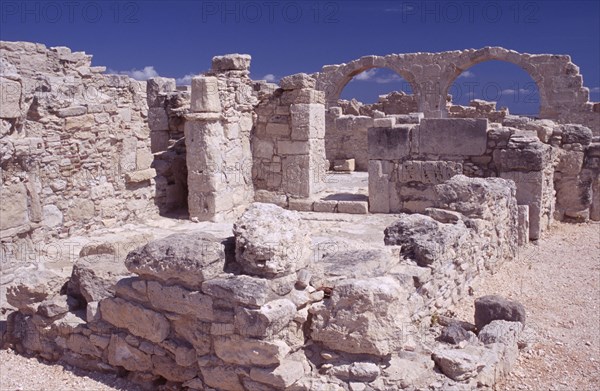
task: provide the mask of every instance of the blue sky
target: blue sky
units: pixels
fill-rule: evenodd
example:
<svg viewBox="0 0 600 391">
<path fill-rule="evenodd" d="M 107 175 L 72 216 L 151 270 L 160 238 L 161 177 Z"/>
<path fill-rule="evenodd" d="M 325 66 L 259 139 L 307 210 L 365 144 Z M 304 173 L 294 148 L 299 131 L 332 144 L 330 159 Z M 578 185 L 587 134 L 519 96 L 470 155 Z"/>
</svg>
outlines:
<svg viewBox="0 0 600 391">
<path fill-rule="evenodd" d="M 269 78 L 274 80 L 292 73 L 318 71 L 322 65 L 346 62 L 364 55 L 463 49 L 497 45 L 523 52 L 569 54 L 581 69 L 585 85 L 592 90 L 592 100 L 600 101 L 600 1 L 576 1 L 419 1 L 161 1 L 19 1 L 3 0 L 0 4 L 0 39 L 41 42 L 49 46 L 68 46 L 94 55 L 93 65 L 102 65 L 114 71 L 127 72 L 141 78 L 155 74 L 182 79 L 187 75 L 206 71 L 213 55 L 237 52 L 252 54 L 251 76 L 255 79 Z M 497 90 L 501 92 L 499 105 L 508 106 L 512 112 L 530 113 L 537 109 L 529 75 L 512 64 L 490 62 L 477 65 L 459 80 L 454 99 L 464 104 L 468 101 L 466 82 L 470 83 L 474 98 L 498 98 Z M 407 85 L 385 69 L 362 76 L 348 85 L 341 96 L 369 102 L 375 101 L 377 96 Z"/>
</svg>

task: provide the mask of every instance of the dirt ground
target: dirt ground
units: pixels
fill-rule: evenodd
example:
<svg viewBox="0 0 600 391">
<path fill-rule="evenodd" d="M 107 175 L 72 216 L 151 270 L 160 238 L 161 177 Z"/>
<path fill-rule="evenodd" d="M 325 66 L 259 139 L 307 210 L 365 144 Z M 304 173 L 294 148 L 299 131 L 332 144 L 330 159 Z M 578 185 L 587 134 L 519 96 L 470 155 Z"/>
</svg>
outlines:
<svg viewBox="0 0 600 391">
<path fill-rule="evenodd" d="M 523 303 L 527 310 L 527 325 L 531 328 L 530 345 L 522 351 L 517 365 L 509 377 L 502 380 L 497 384 L 497 390 L 534 390 L 595 391 L 600 389 L 600 224 L 556 224 L 537 244 L 529 244 L 521 249 L 515 261 L 504 265 L 493 275 L 488 277 L 472 296 L 465 299 L 457 310 L 457 316 L 463 319 L 473 321 L 473 299 L 486 294 L 499 294 Z M 134 386 L 115 376 L 93 374 L 59 365 L 48 365 L 37 360 L 16 355 L 12 351 L 0 350 L 0 391 L 65 390 L 137 390 Z"/>
</svg>

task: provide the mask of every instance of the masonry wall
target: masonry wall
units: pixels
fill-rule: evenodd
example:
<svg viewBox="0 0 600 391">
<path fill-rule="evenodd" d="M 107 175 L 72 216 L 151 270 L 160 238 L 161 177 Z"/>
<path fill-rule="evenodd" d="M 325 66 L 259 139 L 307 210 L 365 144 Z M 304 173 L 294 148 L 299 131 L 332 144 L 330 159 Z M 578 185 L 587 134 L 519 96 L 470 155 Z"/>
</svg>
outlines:
<svg viewBox="0 0 600 391">
<path fill-rule="evenodd" d="M 565 151 L 560 143 L 554 147 L 541 141 L 537 131 L 533 130 L 537 125 L 542 139 L 550 143 L 554 130 L 532 122 L 528 131 L 497 124 L 488 124 L 487 119 L 423 119 L 419 125 L 384 128 L 373 128 L 369 130 L 369 192 L 370 210 L 375 213 L 406 212 L 422 212 L 437 203 L 437 195 L 434 190 L 435 186 L 456 175 L 463 174 L 472 177 L 500 177 L 513 180 L 517 186 L 516 196 L 519 204 L 528 206 L 529 220 L 529 238 L 536 239 L 547 229 L 555 217 L 563 219 L 566 208 L 573 208 L 588 216 L 591 203 L 591 182 L 578 177 L 592 178 L 591 172 L 582 173 L 582 161 L 571 165 L 571 177 L 562 175 L 555 181 L 554 177 L 556 153 L 560 153 L 566 156 L 583 158 L 583 151 L 578 155 Z M 558 125 L 556 131 L 567 128 L 565 139 L 582 141 L 580 149 L 591 140 L 591 131 L 565 125 Z M 569 172 L 564 163 L 558 166 L 557 171 Z M 555 200 L 555 185 L 559 191 Z M 555 202 L 559 206 L 555 214 Z M 580 138 L 574 135 L 582 133 Z M 580 200 L 576 203 L 572 198 Z"/>
<path fill-rule="evenodd" d="M 256 108 L 257 122 L 252 134 L 253 171 L 254 185 L 261 197 L 275 199 L 279 196 L 294 198 L 308 198 L 319 190 L 325 178 L 325 172 L 328 167 L 325 158 L 325 113 L 323 95 L 320 91 L 314 90 L 315 81 L 303 73 L 282 79 L 281 88 L 263 99 Z"/>
<path fill-rule="evenodd" d="M 37 242 L 52 237 L 62 238 L 89 230 L 140 220 L 156 214 L 154 202 L 155 186 L 147 118 L 146 85 L 125 76 L 103 74 L 105 67 L 91 66 L 91 56 L 81 52 L 72 52 L 66 47 L 47 48 L 40 44 L 20 42 L 1 42 L 0 90 L 1 94 L 0 129 L 2 197 L 1 210 L 1 238 L 3 244 L 27 241 Z"/>
</svg>

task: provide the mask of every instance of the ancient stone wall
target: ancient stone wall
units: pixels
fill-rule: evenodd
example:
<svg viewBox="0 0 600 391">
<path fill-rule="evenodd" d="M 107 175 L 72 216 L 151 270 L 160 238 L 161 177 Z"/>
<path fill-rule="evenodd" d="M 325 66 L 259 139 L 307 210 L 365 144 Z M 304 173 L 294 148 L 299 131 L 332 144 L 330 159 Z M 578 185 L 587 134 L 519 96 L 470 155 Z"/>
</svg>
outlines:
<svg viewBox="0 0 600 391">
<path fill-rule="evenodd" d="M 434 190 L 435 186 L 456 175 L 463 174 L 473 177 L 500 177 L 513 180 L 517 185 L 517 199 L 520 205 L 527 205 L 529 214 L 529 238 L 536 239 L 548 228 L 555 217 L 555 186 L 558 192 L 556 217 L 562 220 L 565 215 L 576 217 L 577 213 L 583 214 L 584 219 L 588 218 L 591 204 L 593 171 L 582 169 L 584 153 L 573 151 L 569 144 L 555 143 L 555 148 L 542 142 L 532 121 L 529 130 L 522 130 L 497 124 L 488 124 L 487 119 L 424 119 L 417 125 L 369 129 L 369 191 L 370 211 L 375 213 L 406 212 L 422 212 L 439 200 Z M 591 132 L 587 128 L 568 125 L 559 125 L 545 130 L 542 123 L 537 125 L 541 133 L 548 131 L 552 135 L 554 131 L 567 133 L 563 138 L 572 143 L 580 142 L 577 149 L 584 151 L 591 140 Z M 555 170 L 563 173 L 554 179 L 556 153 L 564 157 Z M 580 159 L 572 163 L 566 159 Z M 546 142 L 550 142 L 550 136 L 546 135 Z"/>
<path fill-rule="evenodd" d="M 72 276 L 61 292 L 25 285 L 10 288 L 7 300 L 19 310 L 10 315 L 4 342 L 22 352 L 98 371 L 128 374 L 128 378 L 152 388 L 162 384 L 199 390 L 211 387 L 217 390 L 311 390 L 354 383 L 380 390 L 428 384 L 439 379 L 451 386 L 453 381 L 434 372 L 431 351 L 448 345 L 434 341 L 429 316 L 456 303 L 486 270 L 491 271 L 516 253 L 517 234 L 515 186 L 503 179 L 475 179 L 458 176 L 436 187 L 440 201 L 424 215 L 400 215 L 398 221 L 385 229 L 385 247 L 375 250 L 325 253 L 322 259 L 313 258 L 309 231 L 298 214 L 269 204 L 252 204 L 233 227 L 234 238 L 219 238 L 203 233 L 178 234 L 151 242 L 131 252 L 125 261 L 128 271 L 115 264 L 110 273 L 94 273 L 96 263 L 110 264 L 110 255 L 83 256 L 75 265 Z M 482 377 L 504 364 L 501 354 L 465 378 L 491 386 L 497 380 Z M 476 339 L 466 344 L 471 349 L 485 349 Z M 340 264 L 349 268 L 340 274 Z M 410 368 L 412 376 L 401 375 Z"/>
<path fill-rule="evenodd" d="M 578 67 L 571 62 L 570 55 L 532 54 L 522 53 L 498 47 L 486 47 L 478 50 L 473 49 L 435 53 L 420 53 L 392 54 L 385 56 L 366 56 L 345 64 L 323 66 L 321 71 L 313 75 L 317 80 L 317 89 L 325 92 L 327 107 L 336 106 L 341 92 L 346 84 L 356 75 L 371 68 L 387 68 L 397 73 L 411 85 L 418 107 L 417 111 L 425 113 L 425 117 L 439 118 L 447 116 L 446 102 L 449 89 L 460 74 L 472 66 L 485 61 L 496 60 L 510 62 L 524 69 L 537 84 L 540 97 L 540 118 L 552 119 L 562 123 L 580 123 L 592 129 L 594 135 L 600 135 L 600 102 L 589 102 L 589 89 L 583 86 L 583 79 Z"/>
<path fill-rule="evenodd" d="M 325 160 L 325 112 L 322 92 L 314 90 L 315 81 L 306 74 L 296 74 L 282 79 L 280 83 L 281 88 L 262 100 L 256 108 L 257 122 L 252 135 L 253 173 L 255 189 L 264 191 L 258 193 L 261 200 L 282 198 L 307 198 L 318 191 L 322 185 L 328 165 Z"/>
<path fill-rule="evenodd" d="M 143 219 L 156 214 L 154 202 L 154 170 L 150 168 L 153 160 L 147 122 L 146 84 L 122 75 L 103 75 L 104 67 L 91 66 L 91 56 L 81 52 L 72 52 L 66 47 L 47 48 L 40 44 L 20 42 L 1 42 L 0 89 L 1 93 L 0 132 L 2 197 L 0 230 L 3 244 L 24 239 L 43 240 L 52 236 L 62 238 L 91 229 L 106 227 Z"/>
</svg>

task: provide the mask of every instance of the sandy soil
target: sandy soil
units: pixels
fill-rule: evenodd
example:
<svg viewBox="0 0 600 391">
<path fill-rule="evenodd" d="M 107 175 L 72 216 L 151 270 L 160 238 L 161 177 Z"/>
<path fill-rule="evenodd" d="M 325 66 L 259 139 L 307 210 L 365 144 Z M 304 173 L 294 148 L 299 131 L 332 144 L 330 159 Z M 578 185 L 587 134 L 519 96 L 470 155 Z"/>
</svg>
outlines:
<svg viewBox="0 0 600 391">
<path fill-rule="evenodd" d="M 528 313 L 528 325 L 533 331 L 530 345 L 522 351 L 517 365 L 509 377 L 500 381 L 496 390 L 534 390 L 595 391 L 600 389 L 600 224 L 595 223 L 574 225 L 556 223 L 552 230 L 536 244 L 530 244 L 520 250 L 518 258 L 487 278 L 482 286 L 475 291 L 473 296 L 465 299 L 456 312 L 458 317 L 467 320 L 473 320 L 473 299 L 486 294 L 499 294 L 524 303 Z M 115 376 L 92 374 L 60 365 L 49 365 L 35 359 L 18 356 L 11 351 L 1 350 L 0 355 L 0 391 L 25 390 L 137 390 L 134 386 Z"/>
</svg>

